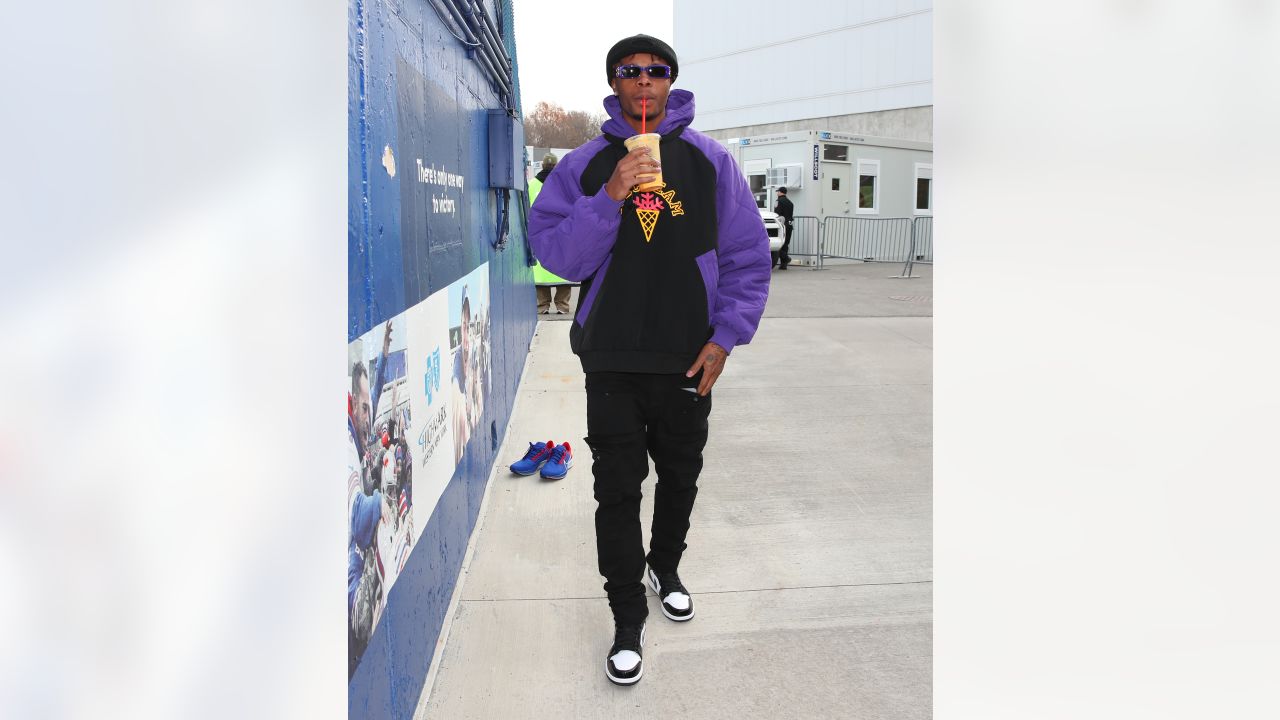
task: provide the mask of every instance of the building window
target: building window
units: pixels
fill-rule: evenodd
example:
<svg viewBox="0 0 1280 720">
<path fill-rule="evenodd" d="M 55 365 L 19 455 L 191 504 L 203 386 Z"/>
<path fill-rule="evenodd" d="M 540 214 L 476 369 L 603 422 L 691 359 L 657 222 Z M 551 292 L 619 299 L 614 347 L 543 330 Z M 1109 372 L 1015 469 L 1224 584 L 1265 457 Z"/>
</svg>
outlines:
<svg viewBox="0 0 1280 720">
<path fill-rule="evenodd" d="M 915 189 L 916 197 L 914 213 L 918 215 L 932 215 L 932 164 L 915 163 Z"/>
<path fill-rule="evenodd" d="M 857 206 L 856 213 L 863 214 L 878 214 L 879 183 L 880 161 L 876 160 L 858 160 L 858 170 Z"/>
<path fill-rule="evenodd" d="M 763 172 L 758 174 L 754 173 L 748 176 L 751 191 L 756 200 L 757 207 L 765 207 L 766 194 L 766 176 Z"/>
<path fill-rule="evenodd" d="M 840 178 L 832 178 L 831 186 L 831 190 L 836 191 L 840 191 Z"/>
<path fill-rule="evenodd" d="M 848 161 L 848 145 L 824 144 L 823 160 Z"/>
</svg>

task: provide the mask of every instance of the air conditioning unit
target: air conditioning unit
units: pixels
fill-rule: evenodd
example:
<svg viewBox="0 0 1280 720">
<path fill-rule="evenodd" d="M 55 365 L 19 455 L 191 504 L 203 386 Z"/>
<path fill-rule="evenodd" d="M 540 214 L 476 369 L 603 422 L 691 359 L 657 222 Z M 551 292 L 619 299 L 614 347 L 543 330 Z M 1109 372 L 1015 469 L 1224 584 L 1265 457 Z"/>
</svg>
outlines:
<svg viewBox="0 0 1280 720">
<path fill-rule="evenodd" d="M 802 164 L 788 164 L 769 168 L 766 173 L 766 184 L 773 187 L 784 186 L 789 189 L 803 187 L 803 181 Z"/>
</svg>

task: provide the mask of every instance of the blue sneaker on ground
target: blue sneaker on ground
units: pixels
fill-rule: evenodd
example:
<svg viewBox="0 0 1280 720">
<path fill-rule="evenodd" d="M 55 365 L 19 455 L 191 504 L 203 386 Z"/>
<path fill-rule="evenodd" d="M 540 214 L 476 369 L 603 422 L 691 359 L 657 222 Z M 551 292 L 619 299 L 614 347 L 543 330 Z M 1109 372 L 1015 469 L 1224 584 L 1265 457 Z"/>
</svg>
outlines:
<svg viewBox="0 0 1280 720">
<path fill-rule="evenodd" d="M 551 449 L 550 458 L 541 471 L 541 477 L 548 479 L 563 479 L 573 464 L 572 449 L 567 441 Z"/>
<path fill-rule="evenodd" d="M 527 476 L 535 473 L 552 458 L 553 451 L 558 450 L 552 440 L 545 443 L 530 443 L 529 450 L 522 459 L 510 465 L 511 471 L 520 475 Z"/>
</svg>

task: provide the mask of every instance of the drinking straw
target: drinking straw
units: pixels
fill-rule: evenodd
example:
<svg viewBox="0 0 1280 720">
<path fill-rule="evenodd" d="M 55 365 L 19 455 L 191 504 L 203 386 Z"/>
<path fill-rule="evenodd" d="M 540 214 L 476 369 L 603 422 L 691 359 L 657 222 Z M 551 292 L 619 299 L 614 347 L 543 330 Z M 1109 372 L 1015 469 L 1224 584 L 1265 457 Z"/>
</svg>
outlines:
<svg viewBox="0 0 1280 720">
<path fill-rule="evenodd" d="M 647 106 L 647 98 L 642 98 L 642 134 L 646 133 Z"/>
</svg>

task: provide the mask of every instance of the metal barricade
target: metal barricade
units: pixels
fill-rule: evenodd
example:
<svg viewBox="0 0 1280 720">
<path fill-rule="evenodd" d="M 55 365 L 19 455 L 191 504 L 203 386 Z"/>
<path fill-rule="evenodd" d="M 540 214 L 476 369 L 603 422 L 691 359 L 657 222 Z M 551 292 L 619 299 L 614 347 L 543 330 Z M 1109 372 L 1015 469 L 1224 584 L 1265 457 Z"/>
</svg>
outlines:
<svg viewBox="0 0 1280 720">
<path fill-rule="evenodd" d="M 933 241 L 932 216 L 921 216 L 912 219 L 911 236 L 911 250 L 905 262 L 900 278 L 914 278 L 912 272 L 915 264 L 933 264 Z"/>
<path fill-rule="evenodd" d="M 824 259 L 844 259 L 868 262 L 904 262 L 902 277 L 911 277 L 911 268 L 915 263 L 933 264 L 932 217 L 924 216 L 913 218 L 883 218 L 794 216 L 789 251 L 791 257 L 814 257 L 813 269 L 824 269 Z"/>
<path fill-rule="evenodd" d="M 797 256 L 815 258 L 814 270 L 820 266 L 820 259 L 821 221 L 815 216 L 793 216 L 790 242 L 788 253 L 793 259 Z"/>
<path fill-rule="evenodd" d="M 933 264 L 933 216 L 921 216 L 913 219 L 913 250 L 911 254 L 912 263 Z"/>
<path fill-rule="evenodd" d="M 909 258 L 912 245 L 912 220 L 908 218 L 870 218 L 833 216 L 824 219 L 821 244 L 823 257 L 856 260 L 867 262 L 904 262 Z"/>
</svg>

